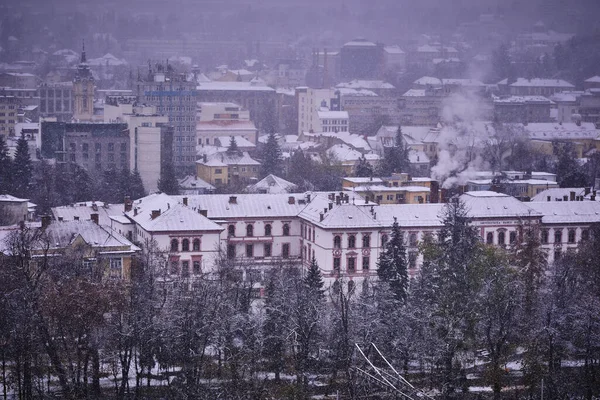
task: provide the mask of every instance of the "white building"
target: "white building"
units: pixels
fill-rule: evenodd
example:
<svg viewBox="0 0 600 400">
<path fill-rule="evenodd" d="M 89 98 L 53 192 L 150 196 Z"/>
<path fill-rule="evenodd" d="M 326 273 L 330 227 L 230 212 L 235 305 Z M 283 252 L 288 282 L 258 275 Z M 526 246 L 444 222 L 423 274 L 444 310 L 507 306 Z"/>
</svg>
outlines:
<svg viewBox="0 0 600 400">
<path fill-rule="evenodd" d="M 233 136 L 242 138 L 255 145 L 257 142 L 257 130 L 255 125 L 250 119 L 250 115 L 249 111 L 234 103 L 228 102 L 199 102 L 197 108 L 196 141 L 197 145 L 216 145 L 215 141 L 220 138 Z M 229 143 L 221 144 L 221 146 L 227 146 Z"/>
</svg>

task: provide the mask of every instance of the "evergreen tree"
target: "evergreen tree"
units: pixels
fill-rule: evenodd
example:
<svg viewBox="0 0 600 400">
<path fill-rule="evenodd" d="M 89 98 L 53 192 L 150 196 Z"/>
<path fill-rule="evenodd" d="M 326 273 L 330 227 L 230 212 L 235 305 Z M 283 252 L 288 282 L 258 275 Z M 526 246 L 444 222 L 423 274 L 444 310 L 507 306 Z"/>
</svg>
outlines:
<svg viewBox="0 0 600 400">
<path fill-rule="evenodd" d="M 557 158 L 556 172 L 557 176 L 557 181 L 560 187 L 582 187 L 587 185 L 587 177 L 580 164 L 578 163 L 573 143 L 569 142 L 553 142 L 553 151 Z"/>
<path fill-rule="evenodd" d="M 158 182 L 158 190 L 164 193 L 171 195 L 175 195 L 179 194 L 179 185 L 178 181 L 176 177 L 175 171 L 172 160 L 165 160 L 162 165 L 160 178 Z"/>
<path fill-rule="evenodd" d="M 380 281 L 389 285 L 389 287 L 394 296 L 395 300 L 403 303 L 406 301 L 408 288 L 408 268 L 406 256 L 406 250 L 403 241 L 403 234 L 396 219 L 394 219 L 390 240 L 389 240 L 379 258 L 377 266 L 377 274 Z"/>
<path fill-rule="evenodd" d="M 261 176 L 264 177 L 270 174 L 280 175 L 282 166 L 282 158 L 281 149 L 277 141 L 277 139 L 274 133 L 270 133 L 267 140 L 263 150 L 262 155 Z"/>
<path fill-rule="evenodd" d="M 13 164 L 12 174 L 13 186 L 13 194 L 18 197 L 27 198 L 30 196 L 30 187 L 32 180 L 33 169 L 28 147 L 28 143 L 23 133 L 17 143 L 17 147 Z"/>
<path fill-rule="evenodd" d="M 239 149 L 235 138 L 236 137 L 232 136 L 230 138 L 230 142 L 227 151 L 228 154 L 234 154 L 239 153 Z"/>
<path fill-rule="evenodd" d="M 383 159 L 380 161 L 379 170 L 380 175 L 385 176 L 389 176 L 393 173 L 409 172 L 410 166 L 409 154 L 411 149 L 404 144 L 401 126 L 398 126 L 393 147 L 384 147 L 384 152 Z"/>
<path fill-rule="evenodd" d="M 119 202 L 124 201 L 126 196 L 130 196 L 131 188 L 131 174 L 128 168 L 124 167 L 120 172 L 118 178 L 118 192 Z"/>
<path fill-rule="evenodd" d="M 499 81 L 508 78 L 509 82 L 513 80 L 515 75 L 508 49 L 508 47 L 506 44 L 502 44 L 492 53 L 492 61 L 494 76 L 494 81 Z"/>
<path fill-rule="evenodd" d="M 96 185 L 85 169 L 76 164 L 72 164 L 68 173 L 72 178 L 72 191 L 73 200 L 70 201 L 75 202 L 95 200 L 98 191 Z M 60 188 L 60 185 L 56 186 Z"/>
<path fill-rule="evenodd" d="M 289 168 L 287 176 L 288 180 L 298 185 L 300 190 L 314 190 L 314 186 L 312 182 L 315 166 L 310 157 L 306 156 L 302 150 L 297 150 L 292 155 L 289 161 Z"/>
<path fill-rule="evenodd" d="M 374 172 L 373 169 L 372 165 L 367 161 L 364 155 L 359 159 L 359 160 L 355 167 L 355 170 L 354 175 L 357 177 L 372 177 Z"/>
<path fill-rule="evenodd" d="M 143 183 L 142 179 L 138 170 L 136 168 L 131 175 L 130 180 L 130 191 L 129 191 L 131 199 L 138 199 L 146 196 L 146 192 Z"/>
<path fill-rule="evenodd" d="M 313 256 L 307 274 L 304 279 L 304 283 L 308 289 L 310 293 L 320 300 L 324 300 L 324 282 L 322 278 L 321 272 L 317 262 Z"/>
<path fill-rule="evenodd" d="M 122 200 L 121 195 L 120 178 L 119 180 L 120 174 L 118 173 L 114 169 L 110 169 L 103 172 L 102 177 L 102 184 L 101 182 L 102 190 L 100 200 L 110 203 L 118 203 Z"/>
<path fill-rule="evenodd" d="M 8 148 L 5 140 L 3 135 L 0 135 L 0 194 L 5 194 L 11 192 L 12 182 L 12 161 L 8 154 Z"/>
</svg>

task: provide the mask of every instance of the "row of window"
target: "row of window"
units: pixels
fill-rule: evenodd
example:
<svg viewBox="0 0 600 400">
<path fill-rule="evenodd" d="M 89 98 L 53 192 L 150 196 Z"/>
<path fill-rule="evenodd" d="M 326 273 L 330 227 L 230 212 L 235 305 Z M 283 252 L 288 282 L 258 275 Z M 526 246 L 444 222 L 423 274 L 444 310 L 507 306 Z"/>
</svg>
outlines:
<svg viewBox="0 0 600 400">
<path fill-rule="evenodd" d="M 106 148 L 108 152 L 114 152 L 116 147 L 114 142 L 107 142 Z M 100 153 L 102 150 L 102 143 L 94 143 L 94 149 L 96 153 Z M 82 152 L 88 152 L 90 148 L 89 143 L 81 143 Z M 123 142 L 119 144 L 119 148 L 121 152 L 127 152 L 127 143 Z M 69 145 L 71 151 L 74 152 L 76 151 L 77 143 L 73 142 L 70 142 Z"/>
<path fill-rule="evenodd" d="M 237 254 L 237 248 L 235 244 L 229 244 L 227 247 L 227 256 L 230 260 L 236 258 Z M 245 257 L 252 258 L 250 257 L 255 257 L 255 244 L 245 244 Z M 271 257 L 273 256 L 271 243 L 265 243 L 262 245 L 263 251 L 262 257 Z M 290 243 L 283 243 L 282 245 L 281 258 L 289 258 L 290 254 Z"/>
<path fill-rule="evenodd" d="M 408 233 L 408 246 L 414 247 L 418 245 L 417 233 Z M 352 234 L 348 236 L 347 244 L 347 248 L 352 249 L 356 248 L 356 235 Z M 370 238 L 370 234 L 363 234 L 362 239 L 362 248 L 371 248 Z M 342 240 L 340 235 L 334 235 L 333 247 L 336 249 L 342 249 Z M 385 247 L 389 239 L 388 235 L 384 234 L 381 238 L 381 246 Z"/>
<path fill-rule="evenodd" d="M 246 224 L 246 237 L 253 237 L 255 232 L 254 231 L 254 224 Z M 236 228 L 235 224 L 229 224 L 228 227 L 228 237 L 236 237 Z M 264 236 L 272 236 L 272 224 L 264 224 Z M 290 236 L 290 228 L 289 224 L 283 224 L 282 231 L 282 236 Z"/>
<path fill-rule="evenodd" d="M 178 239 L 172 239 L 170 243 L 170 248 L 171 252 L 186 252 L 190 251 L 190 240 L 186 238 L 181 240 L 181 251 L 179 246 L 180 244 Z M 192 244 L 191 251 L 200 251 L 200 239 L 195 238 L 191 243 Z"/>
<path fill-rule="evenodd" d="M 563 243 L 563 229 L 554 229 L 554 243 Z M 576 243 L 576 229 L 569 229 L 567 235 L 567 243 L 572 243 L 570 244 Z M 549 243 L 549 238 L 550 234 L 548 229 L 541 230 L 541 241 L 544 245 Z M 581 240 L 584 241 L 588 240 L 590 236 L 589 229 L 583 229 L 581 233 Z"/>
<path fill-rule="evenodd" d="M 169 274 L 176 276 L 189 277 L 191 272 L 193 275 L 197 275 L 201 274 L 201 265 L 200 261 L 194 260 L 191 265 L 192 269 L 190 272 L 190 261 L 186 260 L 180 262 L 178 261 L 171 261 L 170 266 Z"/>
</svg>

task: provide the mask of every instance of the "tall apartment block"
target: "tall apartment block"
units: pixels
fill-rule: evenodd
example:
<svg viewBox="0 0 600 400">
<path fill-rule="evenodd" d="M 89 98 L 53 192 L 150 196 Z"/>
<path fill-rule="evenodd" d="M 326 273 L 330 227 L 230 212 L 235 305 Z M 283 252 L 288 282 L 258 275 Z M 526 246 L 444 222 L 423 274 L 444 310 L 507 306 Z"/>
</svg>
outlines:
<svg viewBox="0 0 600 400">
<path fill-rule="evenodd" d="M 177 170 L 184 173 L 194 170 L 196 158 L 195 142 L 196 134 L 196 104 L 197 100 L 196 83 L 187 79 L 186 74 L 176 73 L 170 65 L 164 66 L 160 64 L 150 65 L 146 75 L 140 74 L 136 82 L 136 93 L 138 104 L 156 106 L 157 113 L 168 117 L 169 124 L 173 126 L 173 161 Z"/>
</svg>

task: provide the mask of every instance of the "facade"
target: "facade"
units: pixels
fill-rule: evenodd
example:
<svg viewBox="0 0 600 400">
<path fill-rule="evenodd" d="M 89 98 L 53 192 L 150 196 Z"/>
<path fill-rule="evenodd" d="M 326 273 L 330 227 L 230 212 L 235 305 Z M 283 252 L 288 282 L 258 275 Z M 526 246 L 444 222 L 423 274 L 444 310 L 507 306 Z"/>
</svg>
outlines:
<svg viewBox="0 0 600 400">
<path fill-rule="evenodd" d="M 0 194 L 0 225 L 11 225 L 19 223 L 19 222 L 28 220 L 28 199 L 23 199 L 17 198 L 8 194 Z"/>
<path fill-rule="evenodd" d="M 62 122 L 67 122 L 72 119 L 74 111 L 74 107 L 73 82 L 60 82 L 58 83 L 44 83 L 39 86 L 40 104 L 39 112 L 41 117 L 46 118 L 56 118 L 57 121 Z"/>
<path fill-rule="evenodd" d="M 383 44 L 371 42 L 361 38 L 357 38 L 343 45 L 340 51 L 340 63 L 341 79 L 345 80 L 358 79 L 379 79 L 383 74 L 385 66 L 385 54 Z"/>
<path fill-rule="evenodd" d="M 196 162 L 197 168 L 197 177 L 215 186 L 221 186 L 236 183 L 243 183 L 248 184 L 256 181 L 258 177 L 260 164 L 259 162 L 251 158 L 247 152 L 234 152 L 232 153 L 225 151 L 206 156 Z"/>
<path fill-rule="evenodd" d="M 104 111 L 104 122 L 123 122 L 127 124 L 130 142 L 129 147 L 130 151 L 128 167 L 130 171 L 138 171 L 146 190 L 153 192 L 157 190 L 157 183 L 160 177 L 161 165 L 168 160 L 172 159 L 173 128 L 170 124 L 167 116 L 157 115 L 156 106 L 143 106 L 135 104 L 134 98 L 130 97 L 125 98 L 120 96 L 116 97 L 107 96 Z"/>
<path fill-rule="evenodd" d="M 517 122 L 526 124 L 532 122 L 551 122 L 551 109 L 556 104 L 548 98 L 541 96 L 508 96 L 504 97 L 495 98 L 493 102 L 494 106 L 494 120 L 501 123 L 513 123 Z"/>
<path fill-rule="evenodd" d="M 518 78 L 513 82 L 509 82 L 507 78 L 497 83 L 500 90 L 503 94 L 509 94 L 515 96 L 542 96 L 549 97 L 555 93 L 575 90 L 575 86 L 568 82 L 558 79 L 546 79 L 536 78 L 530 79 L 522 78 Z"/>
<path fill-rule="evenodd" d="M 276 116 L 277 97 L 275 89 L 268 86 L 262 80 L 254 78 L 249 82 L 202 82 L 198 84 L 197 89 L 198 96 L 197 100 L 200 102 L 232 102 L 249 111 L 250 119 L 261 132 L 273 132 L 277 125 Z"/>
<path fill-rule="evenodd" d="M 147 75 L 139 75 L 136 83 L 135 93 L 139 104 L 156 106 L 157 114 L 168 117 L 168 123 L 173 126 L 173 161 L 176 168 L 193 169 L 196 158 L 195 144 L 196 106 L 197 98 L 196 83 L 187 79 L 186 74 L 176 73 L 171 66 L 165 66 L 158 64 L 150 67 Z"/>
<path fill-rule="evenodd" d="M 257 141 L 258 132 L 254 124 L 250 119 L 250 112 L 246 110 L 234 103 L 216 103 L 198 102 L 196 130 L 196 143 L 199 145 L 216 145 L 221 138 L 233 136 L 242 138 L 255 145 Z"/>
<path fill-rule="evenodd" d="M 44 121 L 41 126 L 42 148 L 42 155 L 47 158 L 56 158 L 58 162 L 69 163 L 74 163 L 84 168 L 91 174 L 100 173 L 106 170 L 119 170 L 130 167 L 130 133 L 126 123 L 69 123 Z"/>
<path fill-rule="evenodd" d="M 13 96 L 4 95 L 0 94 L 0 135 L 7 136 L 15 133 L 15 126 L 18 122 L 18 111 L 20 106 L 20 102 L 17 97 Z"/>
</svg>

